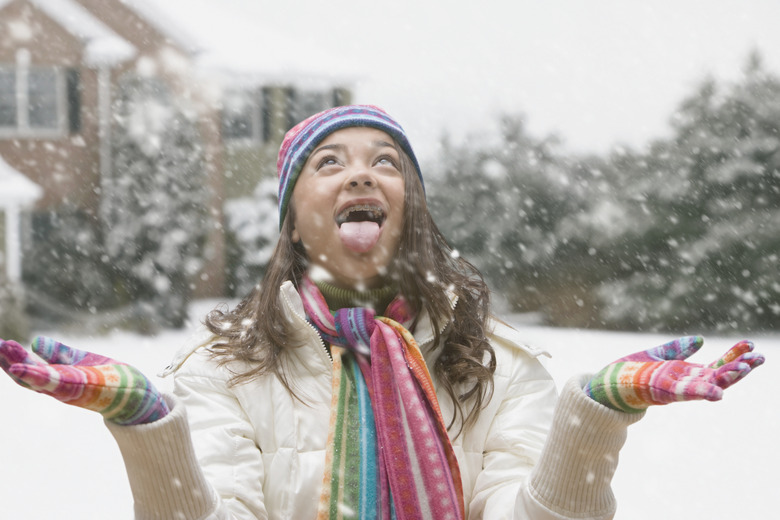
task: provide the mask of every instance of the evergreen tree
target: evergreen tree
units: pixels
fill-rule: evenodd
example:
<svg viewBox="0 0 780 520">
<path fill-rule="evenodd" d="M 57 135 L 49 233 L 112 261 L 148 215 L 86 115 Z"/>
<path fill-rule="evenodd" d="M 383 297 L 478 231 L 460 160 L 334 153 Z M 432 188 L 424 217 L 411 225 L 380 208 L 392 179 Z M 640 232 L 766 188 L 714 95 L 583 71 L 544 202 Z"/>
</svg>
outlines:
<svg viewBox="0 0 780 520">
<path fill-rule="evenodd" d="M 92 313 L 114 307 L 119 303 L 113 288 L 113 280 L 116 274 L 105 253 L 95 217 L 82 209 L 66 204 L 57 209 L 33 214 L 32 221 L 32 241 L 25 255 L 36 260 L 23 263 L 23 278 L 29 290 L 29 300 L 36 300 L 44 294 L 46 300 L 66 311 L 86 311 Z M 38 301 L 29 307 L 34 314 L 47 315 L 45 304 Z M 70 320 L 74 318 L 60 313 L 61 317 Z"/>
<path fill-rule="evenodd" d="M 186 317 L 190 278 L 200 270 L 202 249 L 208 227 L 208 215 L 206 211 L 206 176 L 202 159 L 203 152 L 195 124 L 170 96 L 165 85 L 156 80 L 135 77 L 123 80 L 117 100 L 115 123 L 113 131 L 113 165 L 110 177 L 104 180 L 102 216 L 105 230 L 105 247 L 110 260 L 122 275 L 120 288 L 127 300 L 140 304 L 142 326 L 182 326 Z"/>
<path fill-rule="evenodd" d="M 12 284 L 5 278 L 4 273 L 0 272 L 0 310 L 0 338 L 13 338 L 18 341 L 23 342 L 30 336 L 30 326 L 28 318 L 25 312 L 24 291 L 23 287 L 19 284 Z"/>
<path fill-rule="evenodd" d="M 275 177 L 262 179 L 258 184 L 251 197 L 231 200 L 225 206 L 227 221 L 231 279 L 229 284 L 232 290 L 233 295 L 242 297 L 258 284 L 264 273 L 279 236 L 278 214 L 278 184 Z"/>
<path fill-rule="evenodd" d="M 749 58 L 743 79 L 727 86 L 707 78 L 695 93 L 682 102 L 673 119 L 673 137 L 651 143 L 643 152 L 616 147 L 608 157 L 579 157 L 560 154 L 553 139 L 538 140 L 528 136 L 519 118 L 503 118 L 499 142 L 456 148 L 445 140 L 435 173 L 429 177 L 429 204 L 446 237 L 462 254 L 475 263 L 517 310 L 540 310 L 551 324 L 682 331 L 770 329 L 777 326 L 780 309 L 780 235 L 776 232 L 780 225 L 780 80 L 765 71 L 757 54 Z"/>
<path fill-rule="evenodd" d="M 579 186 L 571 183 L 565 163 L 557 149 L 559 143 L 555 138 L 537 139 L 528 134 L 520 117 L 504 116 L 500 122 L 500 133 L 497 143 L 485 143 L 476 148 L 455 147 L 445 139 L 434 173 L 429 178 L 429 203 L 432 212 L 443 233 L 460 254 L 474 263 L 512 307 L 528 311 L 558 305 L 565 281 L 553 275 L 555 262 L 561 248 L 566 246 L 566 239 L 557 233 L 559 223 L 582 205 Z"/>
<path fill-rule="evenodd" d="M 739 329 L 768 328 L 775 327 L 780 314 L 780 279 L 778 272 L 780 209 L 780 80 L 763 70 L 758 55 L 753 55 L 745 72 L 744 80 L 724 89 L 711 80 L 706 81 L 696 94 L 682 104 L 675 118 L 673 139 L 655 144 L 647 155 L 645 173 L 656 182 L 646 185 L 646 203 L 652 215 L 653 225 L 647 233 L 641 246 L 645 260 L 629 277 L 603 285 L 602 291 L 606 304 L 604 315 L 607 320 L 621 326 L 639 326 L 645 328 L 684 328 Z"/>
</svg>

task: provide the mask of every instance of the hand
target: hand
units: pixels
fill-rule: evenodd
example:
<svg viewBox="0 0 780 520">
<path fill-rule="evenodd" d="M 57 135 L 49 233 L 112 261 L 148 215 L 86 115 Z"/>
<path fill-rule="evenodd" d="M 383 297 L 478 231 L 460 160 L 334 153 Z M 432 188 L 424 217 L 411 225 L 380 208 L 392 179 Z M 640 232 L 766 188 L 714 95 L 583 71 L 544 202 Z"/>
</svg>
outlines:
<svg viewBox="0 0 780 520">
<path fill-rule="evenodd" d="M 764 362 L 764 356 L 753 351 L 753 344 L 749 341 L 740 341 L 723 356 L 709 365 L 694 364 L 683 361 L 697 351 L 703 345 L 703 338 L 696 336 L 681 338 L 651 349 L 624 357 L 610 364 L 594 376 L 584 389 L 591 398 L 604 405 L 613 409 L 630 413 L 638 413 L 653 405 L 667 404 L 672 402 L 704 399 L 712 401 L 720 400 L 724 390 L 746 376 L 751 370 Z"/>
<path fill-rule="evenodd" d="M 72 348 L 48 338 L 38 337 L 33 341 L 33 351 L 44 361 L 39 361 L 15 341 L 0 341 L 0 367 L 20 385 L 53 397 L 63 402 L 99 412 L 109 421 L 122 425 L 131 425 L 153 422 L 167 415 L 169 410 L 162 396 L 150 381 L 139 371 L 131 366 L 100 355 Z"/>
</svg>

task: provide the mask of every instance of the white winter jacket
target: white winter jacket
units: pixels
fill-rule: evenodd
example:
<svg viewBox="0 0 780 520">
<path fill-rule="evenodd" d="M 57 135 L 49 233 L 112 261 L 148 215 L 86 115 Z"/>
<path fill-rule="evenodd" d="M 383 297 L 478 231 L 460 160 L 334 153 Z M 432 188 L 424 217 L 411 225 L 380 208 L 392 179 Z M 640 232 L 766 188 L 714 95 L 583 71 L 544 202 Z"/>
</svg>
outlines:
<svg viewBox="0 0 780 520">
<path fill-rule="evenodd" d="M 299 399 L 295 398 L 272 373 L 240 385 L 227 384 L 233 375 L 247 368 L 237 364 L 219 367 L 203 346 L 180 353 L 169 370 L 175 373 L 174 396 L 167 396 L 173 411 L 162 420 L 146 425 L 125 427 L 108 424 L 123 453 L 139 519 L 315 519 L 322 485 L 330 412 L 332 364 L 324 345 L 316 330 L 306 322 L 301 300 L 290 281 L 281 287 L 280 302 L 302 346 L 285 350 L 284 367 Z M 459 425 L 451 429 L 452 444 L 459 462 L 468 518 L 496 519 L 507 518 L 551 519 L 572 518 L 611 518 L 616 507 L 610 484 L 627 426 L 640 417 L 612 411 L 587 398 L 578 381 L 571 381 L 564 389 L 553 420 L 556 396 L 554 382 L 536 358 L 542 353 L 522 344 L 516 331 L 496 321 L 489 337 L 497 358 L 492 397 L 474 425 L 457 434 Z M 413 333 L 430 367 L 439 353 L 429 319 L 422 318 Z M 446 423 L 452 416 L 452 404 L 444 392 L 438 395 Z"/>
</svg>

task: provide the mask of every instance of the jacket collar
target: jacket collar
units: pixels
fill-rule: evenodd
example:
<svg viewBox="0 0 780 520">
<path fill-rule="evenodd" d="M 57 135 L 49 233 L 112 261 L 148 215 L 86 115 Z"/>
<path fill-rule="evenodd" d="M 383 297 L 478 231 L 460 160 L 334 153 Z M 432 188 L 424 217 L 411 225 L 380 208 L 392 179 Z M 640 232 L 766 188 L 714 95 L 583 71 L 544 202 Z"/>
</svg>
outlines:
<svg viewBox="0 0 780 520">
<path fill-rule="evenodd" d="M 324 343 L 316 330 L 307 320 L 301 297 L 291 281 L 286 281 L 280 286 L 279 301 L 289 325 L 298 344 L 312 346 L 316 351 L 315 357 L 311 355 L 311 351 L 307 349 L 293 348 L 288 349 L 302 364 L 312 371 L 320 371 L 324 366 L 329 372 L 330 368 L 330 361 Z M 414 333 L 415 339 L 422 352 L 427 364 L 431 366 L 438 354 L 438 346 L 432 346 L 435 335 L 433 324 L 427 311 L 423 310 L 418 318 Z M 205 334 L 201 341 L 193 341 L 176 353 L 172 361 L 158 376 L 165 377 L 176 371 L 195 350 L 209 343 Z M 454 293 L 448 292 L 452 310 L 456 306 L 458 299 Z M 440 319 L 442 334 L 450 322 L 452 317 Z"/>
<path fill-rule="evenodd" d="M 284 307 L 288 316 L 291 326 L 299 327 L 301 321 L 308 323 L 305 317 L 305 312 L 301 298 L 299 294 L 291 281 L 285 281 L 280 288 L 280 302 Z M 415 339 L 422 350 L 425 351 L 428 344 L 432 342 L 435 337 L 434 327 L 427 310 L 424 309 L 419 316 L 413 332 Z M 459 298 L 453 293 L 448 291 L 448 297 L 453 311 Z M 451 321 L 451 316 L 439 320 L 441 327 L 440 333 L 444 331 Z"/>
</svg>

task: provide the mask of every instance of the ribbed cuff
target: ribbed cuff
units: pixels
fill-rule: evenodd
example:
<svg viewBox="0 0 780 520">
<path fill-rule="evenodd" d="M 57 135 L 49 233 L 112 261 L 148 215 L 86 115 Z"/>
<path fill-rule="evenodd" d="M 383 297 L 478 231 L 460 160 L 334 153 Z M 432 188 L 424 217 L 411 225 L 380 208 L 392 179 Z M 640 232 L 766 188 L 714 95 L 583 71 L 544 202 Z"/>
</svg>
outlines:
<svg viewBox="0 0 780 520">
<path fill-rule="evenodd" d="M 171 411 L 166 417 L 152 423 L 130 426 L 120 426 L 106 421 L 107 426 L 117 442 L 124 460 L 135 504 L 135 520 L 160 520 L 176 518 L 197 519 L 204 517 L 215 508 L 216 497 L 200 468 L 192 446 L 185 408 L 174 396 L 164 395 Z"/>
<path fill-rule="evenodd" d="M 627 434 L 627 427 L 641 419 L 645 413 L 629 414 L 612 410 L 596 402 L 587 396 L 582 389 L 590 378 L 589 376 L 569 379 L 562 390 L 555 412 L 552 427 L 539 461 L 533 471 L 529 481 L 529 491 L 533 498 L 549 509 L 564 516 L 574 518 L 612 518 L 616 509 L 616 501 L 611 489 L 611 481 L 617 467 L 619 451 L 625 442 Z"/>
</svg>

